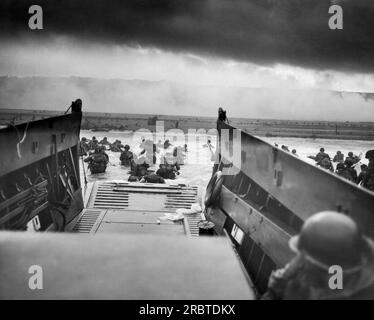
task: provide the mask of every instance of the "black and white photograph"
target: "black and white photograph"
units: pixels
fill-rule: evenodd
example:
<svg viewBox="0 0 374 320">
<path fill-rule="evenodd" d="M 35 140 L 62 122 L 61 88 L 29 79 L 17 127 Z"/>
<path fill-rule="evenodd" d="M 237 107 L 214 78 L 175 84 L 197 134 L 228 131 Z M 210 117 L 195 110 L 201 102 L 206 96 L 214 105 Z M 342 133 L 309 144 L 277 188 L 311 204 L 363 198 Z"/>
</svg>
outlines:
<svg viewBox="0 0 374 320">
<path fill-rule="evenodd" d="M 170 318 L 237 318 L 259 300 L 374 300 L 374 1 L 368 0 L 0 0 L 0 300 L 121 300 L 125 303 L 135 319 Z"/>
</svg>

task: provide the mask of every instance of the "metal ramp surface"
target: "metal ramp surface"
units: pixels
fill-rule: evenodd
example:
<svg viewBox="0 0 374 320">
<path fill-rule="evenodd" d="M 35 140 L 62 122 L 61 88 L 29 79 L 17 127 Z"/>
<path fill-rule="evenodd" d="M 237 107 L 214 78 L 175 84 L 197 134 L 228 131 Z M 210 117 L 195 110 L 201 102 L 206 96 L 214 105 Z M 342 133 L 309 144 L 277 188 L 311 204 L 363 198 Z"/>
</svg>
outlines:
<svg viewBox="0 0 374 320">
<path fill-rule="evenodd" d="M 87 208 L 82 211 L 78 218 L 70 228 L 73 232 L 90 234 L 101 233 L 148 234 L 178 235 L 199 236 L 199 231 L 197 225 L 198 221 L 205 220 L 204 214 L 200 213 L 184 215 L 184 219 L 176 222 L 171 221 L 167 219 L 161 219 L 167 214 L 175 213 L 177 209 L 183 208 L 189 209 L 193 203 L 198 202 L 198 188 L 195 186 L 190 186 L 173 184 L 132 183 L 124 181 L 114 181 L 96 182 L 91 189 L 91 193 L 87 202 Z"/>
<path fill-rule="evenodd" d="M 198 188 L 195 186 L 189 186 L 174 184 L 167 185 L 165 184 L 139 183 L 123 182 L 96 182 L 93 187 L 91 193 L 87 206 L 87 208 L 103 208 L 145 210 L 160 211 L 169 212 L 179 208 L 190 208 L 191 204 L 198 200 Z"/>
</svg>

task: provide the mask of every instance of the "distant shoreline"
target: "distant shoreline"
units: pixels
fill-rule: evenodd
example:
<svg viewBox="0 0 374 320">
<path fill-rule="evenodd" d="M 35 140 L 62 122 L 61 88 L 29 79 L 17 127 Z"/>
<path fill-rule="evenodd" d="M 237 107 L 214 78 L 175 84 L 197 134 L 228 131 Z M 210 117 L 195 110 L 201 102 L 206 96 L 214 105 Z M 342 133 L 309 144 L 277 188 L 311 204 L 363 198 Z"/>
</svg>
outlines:
<svg viewBox="0 0 374 320">
<path fill-rule="evenodd" d="M 344 122 L 322 121 L 288 120 L 260 119 L 231 118 L 229 123 L 238 128 L 243 129 L 256 136 L 273 137 L 316 138 L 350 140 L 359 140 L 374 141 L 374 122 Z M 109 113 L 83 112 L 82 129 L 86 130 L 101 131 L 106 131 L 113 130 L 120 131 L 137 130 L 141 128 L 148 129 L 154 132 L 156 121 L 164 121 L 164 130 L 180 129 L 186 132 L 190 129 L 203 129 L 207 130 L 216 128 L 216 117 L 182 116 L 157 115 L 143 114 L 129 114 Z M 14 109 L 0 109 L 0 125 L 8 125 L 11 123 L 20 123 L 63 114 L 63 111 L 32 110 Z"/>
</svg>

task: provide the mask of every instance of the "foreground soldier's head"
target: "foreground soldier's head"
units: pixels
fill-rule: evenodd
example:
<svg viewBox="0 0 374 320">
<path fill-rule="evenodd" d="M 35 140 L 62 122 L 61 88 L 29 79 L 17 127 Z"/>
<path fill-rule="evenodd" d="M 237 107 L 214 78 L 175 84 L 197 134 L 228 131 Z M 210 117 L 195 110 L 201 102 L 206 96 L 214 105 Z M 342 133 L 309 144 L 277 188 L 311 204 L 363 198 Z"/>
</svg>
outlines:
<svg viewBox="0 0 374 320">
<path fill-rule="evenodd" d="M 272 272 L 269 279 L 267 291 L 263 294 L 262 299 L 304 299 L 308 300 L 323 299 L 374 299 L 374 243 L 362 234 L 354 220 L 348 216 L 337 212 L 329 211 L 324 211 L 311 216 L 305 221 L 300 234 L 291 238 L 289 242 L 291 248 L 297 255 L 285 266 Z M 331 270 L 338 273 L 332 275 Z"/>
<path fill-rule="evenodd" d="M 290 246 L 293 251 L 299 254 L 303 254 L 306 260 L 319 267 L 326 269 L 333 265 L 338 265 L 347 270 L 359 266 L 362 262 L 362 253 L 365 247 L 365 242 L 355 222 L 348 216 L 341 213 L 330 211 L 323 211 L 308 218 L 305 222 L 299 235 L 290 239 Z"/>
</svg>

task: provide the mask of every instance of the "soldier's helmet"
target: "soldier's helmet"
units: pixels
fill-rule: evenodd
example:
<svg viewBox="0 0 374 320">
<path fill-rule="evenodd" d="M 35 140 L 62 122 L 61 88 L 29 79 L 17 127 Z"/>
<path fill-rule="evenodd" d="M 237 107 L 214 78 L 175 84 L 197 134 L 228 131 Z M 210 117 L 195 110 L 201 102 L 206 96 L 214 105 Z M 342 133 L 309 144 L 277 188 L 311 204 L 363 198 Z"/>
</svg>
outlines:
<svg viewBox="0 0 374 320">
<path fill-rule="evenodd" d="M 304 224 L 299 235 L 292 237 L 289 243 L 291 250 L 297 253 L 303 254 L 308 261 L 321 268 L 326 269 L 333 265 L 339 265 L 345 270 L 360 267 L 365 246 L 365 241 L 356 224 L 351 218 L 346 215 L 337 212 L 329 211 L 324 211 L 315 214 L 307 219 Z"/>
<path fill-rule="evenodd" d="M 124 148 L 125 150 L 129 150 L 130 148 L 130 146 L 129 145 L 125 145 Z"/>
</svg>

